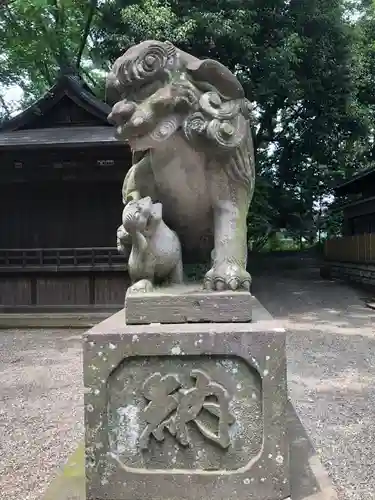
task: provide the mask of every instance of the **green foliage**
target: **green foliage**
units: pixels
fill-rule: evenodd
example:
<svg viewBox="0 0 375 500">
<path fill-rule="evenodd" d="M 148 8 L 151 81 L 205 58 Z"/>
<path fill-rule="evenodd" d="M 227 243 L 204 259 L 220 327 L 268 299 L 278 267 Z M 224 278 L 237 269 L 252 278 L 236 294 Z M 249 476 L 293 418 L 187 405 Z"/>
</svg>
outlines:
<svg viewBox="0 0 375 500">
<path fill-rule="evenodd" d="M 97 35 L 100 42 L 95 48 L 96 53 L 112 61 L 129 46 L 146 38 L 168 39 L 183 49 L 202 57 L 216 58 L 235 71 L 243 84 L 248 97 L 255 103 L 257 112 L 253 125 L 259 179 L 249 219 L 249 237 L 252 248 L 261 248 L 280 227 L 286 228 L 297 241 L 304 238 L 311 242 L 316 239 L 317 225 L 321 224 L 321 201 L 332 193 L 333 186 L 346 174 L 346 163 L 353 150 L 367 147 L 365 138 L 369 124 L 367 114 L 358 102 L 354 44 L 356 39 L 356 33 L 351 24 L 344 20 L 344 3 L 338 0 L 274 0 L 270 1 L 248 0 L 206 1 L 204 5 L 191 1 L 140 0 L 135 2 L 121 1 L 109 2 L 103 5 Z"/>
<path fill-rule="evenodd" d="M 63 0 L 15 0 L 0 8 L 0 28 L 2 35 L 0 42 L 0 57 L 2 61 L 0 72 L 0 84 L 7 85 L 17 84 L 21 86 L 25 92 L 25 104 L 42 94 L 49 87 L 53 84 L 59 71 L 82 71 L 87 74 L 92 64 L 88 57 L 88 39 L 97 8 L 97 1 Z"/>
</svg>

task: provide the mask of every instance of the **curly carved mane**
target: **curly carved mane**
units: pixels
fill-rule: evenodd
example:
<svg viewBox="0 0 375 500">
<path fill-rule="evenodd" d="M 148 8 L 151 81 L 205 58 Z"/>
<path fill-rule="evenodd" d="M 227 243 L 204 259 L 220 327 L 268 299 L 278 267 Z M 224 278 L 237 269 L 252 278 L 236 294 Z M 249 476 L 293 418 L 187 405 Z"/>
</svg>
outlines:
<svg viewBox="0 0 375 500">
<path fill-rule="evenodd" d="M 109 118 L 118 125 L 132 120 L 135 115 L 134 110 L 151 101 L 143 126 L 149 121 L 149 128 L 143 128 L 156 142 L 166 140 L 176 132 L 182 133 L 193 149 L 203 151 L 207 156 L 208 162 L 217 159 L 230 178 L 246 185 L 252 192 L 254 185 L 254 154 L 249 120 L 251 111 L 249 102 L 245 97 L 243 88 L 237 78 L 221 63 L 209 59 L 201 60 L 178 49 L 169 42 L 147 41 L 132 47 L 116 61 L 107 80 L 107 94 L 112 101 L 117 101 Z M 139 161 L 147 152 L 135 152 L 133 162 Z"/>
</svg>

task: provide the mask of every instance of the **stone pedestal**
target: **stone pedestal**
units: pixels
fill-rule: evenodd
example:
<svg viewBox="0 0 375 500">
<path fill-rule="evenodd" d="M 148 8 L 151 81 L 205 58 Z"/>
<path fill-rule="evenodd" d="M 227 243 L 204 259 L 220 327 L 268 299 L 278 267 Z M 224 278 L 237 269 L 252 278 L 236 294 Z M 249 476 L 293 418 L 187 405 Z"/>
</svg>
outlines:
<svg viewBox="0 0 375 500">
<path fill-rule="evenodd" d="M 84 341 L 87 500 L 190 500 L 194 499 L 215 500 L 284 500 L 290 496 L 289 446 L 287 430 L 286 406 L 287 402 L 285 342 L 285 332 L 265 311 L 256 300 L 252 299 L 253 323 L 157 324 L 118 326 L 113 317 L 89 331 Z"/>
<path fill-rule="evenodd" d="M 289 400 L 287 408 L 287 420 L 290 455 L 291 500 L 339 500 L 327 472 L 322 465 L 291 402 Z M 86 495 L 84 453 L 84 444 L 80 443 L 75 453 L 73 453 L 64 467 L 51 483 L 45 495 L 42 500 L 86 500 Z M 122 321 L 123 316 L 116 316 Z"/>
<path fill-rule="evenodd" d="M 201 285 L 176 285 L 156 289 L 150 292 L 137 292 L 129 288 L 125 300 L 125 318 L 126 324 L 144 324 L 159 323 L 166 324 L 189 323 L 245 323 L 252 320 L 252 297 L 249 291 L 223 291 L 219 292 L 203 290 Z"/>
</svg>

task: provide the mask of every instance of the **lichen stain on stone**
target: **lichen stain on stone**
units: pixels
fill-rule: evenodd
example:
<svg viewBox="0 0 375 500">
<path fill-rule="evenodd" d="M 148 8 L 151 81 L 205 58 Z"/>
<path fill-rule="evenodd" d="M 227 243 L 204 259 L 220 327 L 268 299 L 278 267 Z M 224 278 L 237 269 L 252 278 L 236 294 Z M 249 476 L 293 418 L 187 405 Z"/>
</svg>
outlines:
<svg viewBox="0 0 375 500">
<path fill-rule="evenodd" d="M 139 420 L 140 416 L 140 409 L 134 405 L 128 405 L 117 409 L 118 421 L 114 432 L 116 435 L 117 449 L 117 453 L 120 454 L 124 453 L 128 450 L 136 452 L 140 433 L 140 424 Z"/>
<path fill-rule="evenodd" d="M 233 413 L 236 419 L 235 423 L 233 424 L 229 430 L 229 435 L 232 443 L 236 438 L 239 437 L 243 436 L 243 428 L 238 419 L 239 415 L 235 413 Z"/>
<path fill-rule="evenodd" d="M 178 355 L 182 354 L 182 350 L 181 350 L 180 346 L 174 346 L 171 350 L 171 354 L 174 355 Z"/>
<path fill-rule="evenodd" d="M 224 367 L 226 371 L 231 373 L 234 374 L 238 373 L 238 362 L 230 359 L 225 359 L 217 361 L 217 365 L 220 369 L 220 367 Z"/>
</svg>

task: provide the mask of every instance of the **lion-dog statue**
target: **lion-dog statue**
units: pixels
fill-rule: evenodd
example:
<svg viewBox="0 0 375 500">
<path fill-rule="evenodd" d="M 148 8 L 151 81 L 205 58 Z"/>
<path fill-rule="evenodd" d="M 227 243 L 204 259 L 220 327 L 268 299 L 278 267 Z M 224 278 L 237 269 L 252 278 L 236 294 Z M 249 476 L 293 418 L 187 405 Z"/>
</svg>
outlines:
<svg viewBox="0 0 375 500">
<path fill-rule="evenodd" d="M 254 190 L 255 176 L 254 153 L 250 125 L 251 106 L 240 83 L 233 73 L 219 62 L 209 59 L 201 60 L 177 48 L 172 43 L 149 40 L 131 47 L 115 63 L 107 78 L 107 97 L 114 104 L 108 120 L 116 126 L 116 137 L 129 144 L 133 152 L 133 163 L 124 180 L 122 193 L 124 204 L 147 197 L 162 204 L 164 221 L 180 238 L 182 250 L 198 262 L 211 257 L 211 267 L 204 276 L 204 288 L 212 290 L 250 290 L 251 278 L 246 270 L 247 258 L 247 214 Z M 122 228 L 119 247 L 129 256 L 132 244 L 130 235 Z"/>
</svg>

